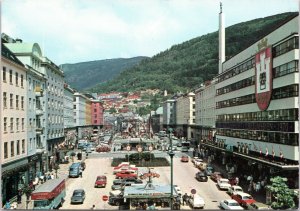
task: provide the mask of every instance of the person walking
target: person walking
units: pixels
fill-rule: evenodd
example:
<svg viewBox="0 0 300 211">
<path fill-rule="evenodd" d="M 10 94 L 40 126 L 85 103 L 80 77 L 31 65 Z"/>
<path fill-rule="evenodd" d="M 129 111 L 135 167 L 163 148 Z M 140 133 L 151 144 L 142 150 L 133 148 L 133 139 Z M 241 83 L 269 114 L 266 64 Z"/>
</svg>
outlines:
<svg viewBox="0 0 300 211">
<path fill-rule="evenodd" d="M 185 205 L 185 203 L 188 203 L 186 202 L 188 197 L 187 193 L 186 193 L 182 196 L 183 202 L 182 204 Z"/>
<path fill-rule="evenodd" d="M 20 189 L 18 190 L 17 199 L 17 203 L 20 204 L 22 200 L 22 189 Z"/>
<path fill-rule="evenodd" d="M 80 166 L 79 174 L 82 179 L 82 168 Z"/>
<path fill-rule="evenodd" d="M 92 205 L 91 210 L 95 210 L 95 205 Z"/>
</svg>

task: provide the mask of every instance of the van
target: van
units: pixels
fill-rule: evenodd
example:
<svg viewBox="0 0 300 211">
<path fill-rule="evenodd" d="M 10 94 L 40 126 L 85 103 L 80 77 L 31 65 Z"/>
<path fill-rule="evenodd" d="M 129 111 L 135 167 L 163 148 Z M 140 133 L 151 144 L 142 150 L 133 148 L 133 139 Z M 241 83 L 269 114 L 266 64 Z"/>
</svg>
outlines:
<svg viewBox="0 0 300 211">
<path fill-rule="evenodd" d="M 69 171 L 69 177 L 79 177 L 80 173 L 81 164 L 79 161 L 78 163 L 74 163 L 70 166 Z"/>
</svg>

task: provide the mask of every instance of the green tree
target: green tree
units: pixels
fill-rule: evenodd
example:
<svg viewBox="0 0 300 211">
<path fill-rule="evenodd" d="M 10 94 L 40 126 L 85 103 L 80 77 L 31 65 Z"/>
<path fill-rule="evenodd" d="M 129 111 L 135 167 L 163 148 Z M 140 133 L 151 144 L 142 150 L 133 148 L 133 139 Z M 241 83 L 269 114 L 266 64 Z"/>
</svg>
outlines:
<svg viewBox="0 0 300 211">
<path fill-rule="evenodd" d="M 277 176 L 275 177 L 270 179 L 270 180 L 272 183 L 272 184 L 267 186 L 267 187 L 271 192 L 272 196 L 275 200 L 271 203 L 271 207 L 274 209 L 285 209 L 294 208 L 295 206 L 294 199 L 295 195 L 294 191 L 289 189 L 286 183 L 287 182 L 287 178 L 283 178 L 279 176 Z"/>
<path fill-rule="evenodd" d="M 110 108 L 109 111 L 110 114 L 116 113 L 116 109 L 114 108 Z"/>
</svg>

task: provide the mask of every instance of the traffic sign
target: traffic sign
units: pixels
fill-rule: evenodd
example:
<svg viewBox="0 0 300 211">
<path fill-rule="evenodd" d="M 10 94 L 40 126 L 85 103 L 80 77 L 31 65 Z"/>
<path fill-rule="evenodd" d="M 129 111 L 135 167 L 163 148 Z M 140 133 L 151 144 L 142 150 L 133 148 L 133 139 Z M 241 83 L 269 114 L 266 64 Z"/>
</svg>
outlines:
<svg viewBox="0 0 300 211">
<path fill-rule="evenodd" d="M 138 152 L 142 152 L 142 147 L 138 147 Z"/>
<path fill-rule="evenodd" d="M 132 150 L 131 149 L 129 145 L 126 147 L 127 152 L 128 151 Z"/>
<path fill-rule="evenodd" d="M 191 193 L 194 194 L 196 194 L 196 189 L 191 189 Z"/>
<path fill-rule="evenodd" d="M 153 149 L 153 147 L 151 146 L 149 146 L 149 151 L 152 151 Z"/>
<path fill-rule="evenodd" d="M 103 201 L 107 201 L 108 200 L 108 196 L 107 195 L 103 195 L 102 198 Z"/>
</svg>

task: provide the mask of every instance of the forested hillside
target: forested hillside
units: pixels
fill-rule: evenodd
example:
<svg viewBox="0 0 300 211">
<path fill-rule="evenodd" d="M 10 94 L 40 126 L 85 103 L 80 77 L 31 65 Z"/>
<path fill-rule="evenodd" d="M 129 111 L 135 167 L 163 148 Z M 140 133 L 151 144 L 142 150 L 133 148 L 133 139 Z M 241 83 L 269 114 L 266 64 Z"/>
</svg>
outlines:
<svg viewBox="0 0 300 211">
<path fill-rule="evenodd" d="M 113 79 L 117 75 L 121 72 L 139 63 L 142 59 L 149 58 L 147 57 L 135 57 L 126 59 L 122 58 L 116 59 L 111 59 L 94 61 L 77 63 L 73 64 L 62 64 L 61 67 L 64 71 L 65 77 L 66 82 L 74 88 L 78 90 L 82 90 L 93 87 L 97 84 Z"/>
<path fill-rule="evenodd" d="M 214 32 L 204 35 L 174 46 L 150 58 L 142 60 L 139 64 L 134 66 L 127 70 L 122 72 L 114 79 L 98 85 L 89 90 L 95 92 L 122 91 L 131 91 L 147 89 L 156 89 L 167 90 L 170 92 L 182 91 L 199 86 L 200 83 L 213 78 L 218 73 L 218 32 Z M 226 59 L 230 58 L 263 37 L 288 20 L 299 13 L 285 13 L 240 23 L 226 28 Z"/>
</svg>

